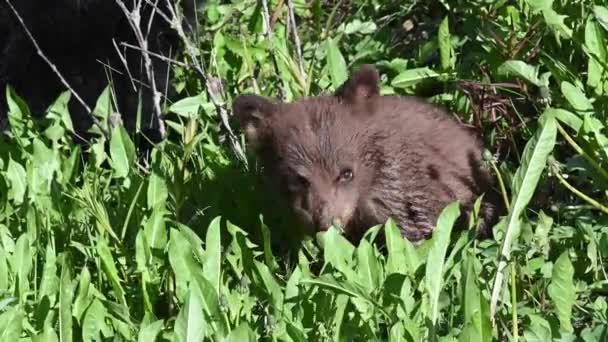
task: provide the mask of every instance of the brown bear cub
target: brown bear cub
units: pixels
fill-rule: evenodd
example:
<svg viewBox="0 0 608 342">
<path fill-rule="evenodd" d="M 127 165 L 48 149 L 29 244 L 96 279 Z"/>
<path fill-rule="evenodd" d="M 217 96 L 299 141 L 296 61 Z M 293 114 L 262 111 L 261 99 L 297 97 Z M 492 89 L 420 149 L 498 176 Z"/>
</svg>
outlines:
<svg viewBox="0 0 608 342">
<path fill-rule="evenodd" d="M 481 162 L 482 148 L 476 138 L 442 109 L 416 98 L 379 95 L 379 74 L 372 65 L 364 65 L 347 80 L 333 96 L 320 96 L 305 98 L 292 103 L 280 103 L 255 95 L 240 96 L 233 102 L 233 110 L 249 143 L 254 149 L 264 168 L 264 172 L 285 196 L 294 212 L 312 232 L 323 231 L 332 225 L 341 229 L 345 236 L 356 243 L 371 226 L 385 223 L 390 216 L 398 223 L 404 237 L 413 242 L 418 242 L 430 236 L 442 209 L 455 200 L 459 201 L 466 217 L 477 197 L 491 189 L 492 178 Z M 482 206 L 482 230 L 486 230 L 495 218 L 495 206 L 486 201 Z"/>
</svg>

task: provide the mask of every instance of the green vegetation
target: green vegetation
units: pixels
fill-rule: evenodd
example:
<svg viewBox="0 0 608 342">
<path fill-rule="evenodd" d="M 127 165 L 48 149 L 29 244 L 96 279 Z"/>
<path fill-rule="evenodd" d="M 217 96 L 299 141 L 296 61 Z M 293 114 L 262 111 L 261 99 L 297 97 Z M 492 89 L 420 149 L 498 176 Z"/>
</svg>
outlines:
<svg viewBox="0 0 608 342">
<path fill-rule="evenodd" d="M 72 125 L 65 107 L 70 93 L 61 94 L 41 122 L 32 120 L 27 105 L 8 88 L 10 131 L 0 139 L 0 341 L 119 341 L 123 340 L 226 341 L 353 341 L 608 341 L 608 141 L 606 129 L 608 110 L 608 7 L 600 1 L 519 0 L 515 1 L 378 1 L 246 1 L 220 4 L 212 0 L 203 14 L 195 54 L 212 78 L 206 84 L 194 68 L 177 64 L 174 86 L 179 95 L 166 106 L 170 139 L 157 146 L 148 158 L 139 157 L 136 146 L 122 126 L 113 127 L 110 137 L 97 136 L 88 147 L 77 147 L 69 135 Z M 473 227 L 452 227 L 460 208 L 454 203 L 444 210 L 433 238 L 417 248 L 401 237 L 392 221 L 371 231 L 359 246 L 352 246 L 332 229 L 318 240 L 299 241 L 279 202 L 263 191 L 254 158 L 241 159 L 230 139 L 215 106 L 228 110 L 236 93 L 252 92 L 291 99 L 333 90 L 360 63 L 376 63 L 383 76 L 382 93 L 417 94 L 448 107 L 482 133 L 488 147 L 487 160 L 500 175 L 500 186 L 511 211 L 494 229 L 495 240 L 475 241 Z M 103 93 L 94 113 L 108 125 L 110 92 Z M 371 241 L 380 228 L 387 233 L 387 250 L 379 252 Z M 267 30 L 266 20 L 273 22 L 271 34 Z"/>
</svg>

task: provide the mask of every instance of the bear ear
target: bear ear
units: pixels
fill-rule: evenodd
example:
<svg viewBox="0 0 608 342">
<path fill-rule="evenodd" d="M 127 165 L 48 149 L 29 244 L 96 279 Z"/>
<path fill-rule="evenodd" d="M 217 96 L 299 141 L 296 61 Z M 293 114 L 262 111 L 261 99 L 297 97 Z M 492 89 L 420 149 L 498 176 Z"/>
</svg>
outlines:
<svg viewBox="0 0 608 342">
<path fill-rule="evenodd" d="M 235 99 L 232 106 L 234 114 L 246 138 L 255 150 L 260 144 L 270 129 L 269 121 L 276 109 L 277 105 L 265 97 L 254 95 L 242 95 Z"/>
<path fill-rule="evenodd" d="M 348 80 L 337 89 L 335 96 L 340 97 L 351 103 L 356 102 L 374 97 L 379 94 L 379 89 L 378 85 L 380 78 L 376 68 L 372 65 L 368 64 L 364 64 L 355 72 L 351 76 Z"/>
</svg>

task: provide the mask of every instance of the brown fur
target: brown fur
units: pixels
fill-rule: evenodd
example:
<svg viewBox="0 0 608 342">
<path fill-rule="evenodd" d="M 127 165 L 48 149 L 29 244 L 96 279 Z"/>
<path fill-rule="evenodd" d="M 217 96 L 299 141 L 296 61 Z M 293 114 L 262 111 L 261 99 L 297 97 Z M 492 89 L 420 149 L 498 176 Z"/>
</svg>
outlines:
<svg viewBox="0 0 608 342">
<path fill-rule="evenodd" d="M 267 174 L 285 195 L 295 213 L 312 228 L 323 230 L 333 224 L 342 227 L 346 236 L 353 240 L 359 239 L 365 230 L 392 217 L 402 229 L 403 236 L 414 242 L 427 238 L 431 233 L 441 210 L 452 201 L 458 200 L 469 211 L 477 196 L 491 187 L 491 177 L 481 162 L 481 145 L 474 136 L 441 109 L 419 99 L 407 97 L 379 96 L 378 91 L 378 74 L 374 67 L 365 65 L 357 72 L 332 96 L 308 97 L 292 103 L 276 103 L 262 97 L 251 95 L 238 97 L 233 104 L 233 110 L 248 140 L 260 158 Z M 494 206 L 486 202 L 483 207 L 485 222 L 492 222 L 495 214 Z"/>
</svg>

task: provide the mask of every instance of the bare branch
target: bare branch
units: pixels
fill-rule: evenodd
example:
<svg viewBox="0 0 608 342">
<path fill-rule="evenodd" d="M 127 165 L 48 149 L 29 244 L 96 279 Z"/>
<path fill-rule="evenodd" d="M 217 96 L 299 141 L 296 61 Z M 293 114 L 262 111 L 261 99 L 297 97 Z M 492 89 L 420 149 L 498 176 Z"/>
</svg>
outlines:
<svg viewBox="0 0 608 342">
<path fill-rule="evenodd" d="M 277 77 L 279 78 L 277 87 L 279 92 L 279 98 L 283 101 L 285 100 L 284 89 L 282 85 L 283 80 L 281 79 L 279 69 L 276 55 L 273 50 L 274 50 L 273 30 L 272 29 L 269 13 L 267 0 L 262 0 L 262 12 L 265 24 L 265 34 L 269 44 L 269 48 L 271 52 L 271 58 L 273 62 L 273 66 L 275 70 Z"/>
<path fill-rule="evenodd" d="M 165 137 L 166 133 L 165 123 L 162 117 L 162 113 L 160 104 L 161 100 L 161 95 L 157 88 L 153 65 L 152 64 L 150 56 L 144 52 L 142 56 L 144 63 L 144 67 L 153 97 L 153 105 L 154 117 L 156 118 L 159 131 L 162 137 Z M 133 11 L 129 11 L 122 0 L 115 0 L 117 4 L 121 9 L 126 17 L 129 24 L 134 32 L 138 44 L 141 48 L 143 52 L 148 50 L 148 41 L 141 29 L 141 9 L 142 1 L 138 0 L 135 5 Z M 154 15 L 153 11 L 152 18 Z"/>
<path fill-rule="evenodd" d="M 297 25 L 295 20 L 295 16 L 293 4 L 293 0 L 287 0 L 288 12 L 288 22 L 291 22 L 292 29 L 294 41 L 296 52 L 296 57 L 301 77 L 306 84 L 306 75 L 304 70 L 302 54 L 301 44 L 297 29 Z"/>
</svg>

